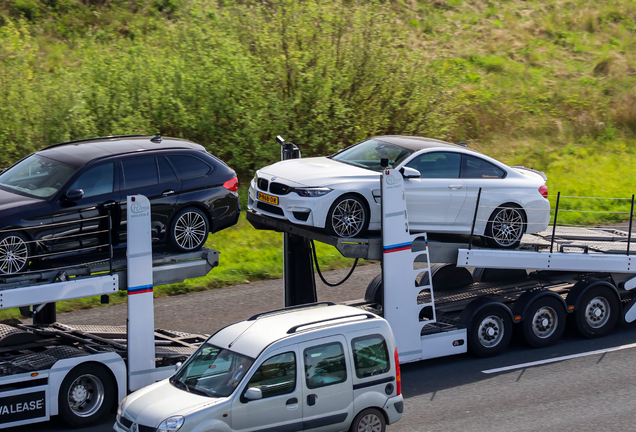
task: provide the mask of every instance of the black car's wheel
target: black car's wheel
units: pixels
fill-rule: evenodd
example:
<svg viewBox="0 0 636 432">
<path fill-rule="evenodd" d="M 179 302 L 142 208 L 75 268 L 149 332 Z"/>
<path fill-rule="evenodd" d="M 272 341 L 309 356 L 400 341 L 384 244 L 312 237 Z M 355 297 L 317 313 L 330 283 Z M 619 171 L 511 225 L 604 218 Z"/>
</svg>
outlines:
<svg viewBox="0 0 636 432">
<path fill-rule="evenodd" d="M 566 313 L 562 303 L 555 298 L 544 296 L 534 301 L 528 309 L 526 318 L 522 325 L 524 337 L 529 345 L 536 348 L 548 347 L 554 345 L 561 337 L 565 329 L 565 325 Z"/>
<path fill-rule="evenodd" d="M 70 371 L 64 379 L 60 388 L 58 399 L 60 416 L 72 427 L 84 427 L 98 422 L 111 410 L 115 397 L 115 389 L 112 376 L 101 366 L 97 365 L 82 364 Z"/>
<path fill-rule="evenodd" d="M 576 325 L 578 330 L 584 337 L 591 338 L 602 337 L 611 331 L 617 323 L 620 312 L 620 303 L 615 293 L 609 288 L 601 286 L 597 286 L 589 289 L 582 297 L 576 312 Z"/>
<path fill-rule="evenodd" d="M 169 241 L 173 248 L 181 252 L 186 252 L 195 251 L 201 248 L 206 241 L 209 231 L 209 223 L 206 215 L 199 209 L 192 207 L 188 207 L 178 212 L 173 221 L 170 230 Z"/>
<path fill-rule="evenodd" d="M 327 230 L 334 236 L 346 238 L 358 236 L 367 229 L 369 222 L 369 213 L 363 199 L 355 195 L 348 194 L 340 197 L 333 203 L 327 215 L 326 226 Z"/>
<path fill-rule="evenodd" d="M 382 413 L 376 409 L 370 408 L 362 411 L 354 419 L 350 428 L 350 432 L 384 432 L 386 428 L 386 422 Z"/>
<path fill-rule="evenodd" d="M 9 232 L 7 233 L 0 233 L 0 273 L 9 275 L 18 273 L 26 270 L 29 262 L 30 250 L 28 239 L 22 233 L 16 232 Z"/>
<path fill-rule="evenodd" d="M 512 204 L 503 204 L 497 207 L 490 217 L 486 226 L 485 235 L 486 242 L 489 246 L 499 248 L 514 248 L 518 246 L 525 231 L 527 221 L 523 210 L 519 207 Z"/>
<path fill-rule="evenodd" d="M 512 319 L 502 307 L 490 306 L 485 308 L 476 315 L 472 322 L 471 327 L 468 331 L 468 337 L 469 347 L 473 353 L 480 357 L 490 357 L 500 354 L 508 345 L 512 336 Z"/>
</svg>

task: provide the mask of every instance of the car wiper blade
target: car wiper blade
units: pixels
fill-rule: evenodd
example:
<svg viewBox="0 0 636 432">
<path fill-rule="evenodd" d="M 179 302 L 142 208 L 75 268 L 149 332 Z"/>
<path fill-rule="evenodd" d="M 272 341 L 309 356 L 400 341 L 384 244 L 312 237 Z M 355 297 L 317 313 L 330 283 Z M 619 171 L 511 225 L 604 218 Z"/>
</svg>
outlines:
<svg viewBox="0 0 636 432">
<path fill-rule="evenodd" d="M 209 393 L 204 390 L 189 386 L 186 384 L 185 384 L 188 389 L 189 392 L 205 396 L 209 397 L 212 395 Z"/>
</svg>

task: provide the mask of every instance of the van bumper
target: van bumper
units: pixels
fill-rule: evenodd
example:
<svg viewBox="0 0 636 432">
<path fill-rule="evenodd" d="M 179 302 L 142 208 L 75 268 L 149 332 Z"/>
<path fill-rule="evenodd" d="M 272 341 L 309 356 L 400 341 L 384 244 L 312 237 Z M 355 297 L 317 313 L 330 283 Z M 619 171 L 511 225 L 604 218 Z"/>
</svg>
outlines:
<svg viewBox="0 0 636 432">
<path fill-rule="evenodd" d="M 391 424 L 396 422 L 402 418 L 403 408 L 403 396 L 401 395 L 400 395 L 387 399 L 387 400 L 383 408 L 387 416 L 387 424 Z"/>
</svg>

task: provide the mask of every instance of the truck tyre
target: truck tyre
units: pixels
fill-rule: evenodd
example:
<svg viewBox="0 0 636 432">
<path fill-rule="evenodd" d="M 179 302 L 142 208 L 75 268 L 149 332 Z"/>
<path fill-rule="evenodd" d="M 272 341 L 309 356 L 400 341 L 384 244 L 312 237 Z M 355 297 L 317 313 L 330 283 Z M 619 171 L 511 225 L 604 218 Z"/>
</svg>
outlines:
<svg viewBox="0 0 636 432">
<path fill-rule="evenodd" d="M 620 305 L 615 293 L 609 288 L 601 286 L 597 286 L 589 289 L 581 298 L 576 314 L 576 325 L 579 332 L 586 338 L 595 338 L 604 336 L 612 330 L 618 321 L 620 310 Z"/>
<path fill-rule="evenodd" d="M 98 423 L 112 408 L 115 397 L 115 387 L 112 376 L 101 365 L 93 364 L 80 364 L 69 372 L 63 381 L 58 394 L 59 414 L 70 426 L 78 428 Z"/>
<path fill-rule="evenodd" d="M 383 414 L 378 409 L 370 408 L 362 411 L 355 417 L 350 428 L 350 432 L 384 432 L 386 427 L 386 422 Z"/>
<path fill-rule="evenodd" d="M 551 346 L 557 343 L 563 334 L 565 327 L 565 320 L 566 316 L 564 308 L 562 304 L 558 299 L 547 296 L 543 296 L 534 301 L 527 310 L 525 318 L 522 324 L 523 333 L 526 341 L 529 345 L 535 348 L 541 348 Z"/>
<path fill-rule="evenodd" d="M 476 314 L 468 331 L 468 341 L 469 347 L 474 354 L 480 357 L 491 357 L 500 354 L 508 345 L 512 336 L 512 321 L 510 316 L 503 308 L 495 306 L 488 306 Z"/>
</svg>

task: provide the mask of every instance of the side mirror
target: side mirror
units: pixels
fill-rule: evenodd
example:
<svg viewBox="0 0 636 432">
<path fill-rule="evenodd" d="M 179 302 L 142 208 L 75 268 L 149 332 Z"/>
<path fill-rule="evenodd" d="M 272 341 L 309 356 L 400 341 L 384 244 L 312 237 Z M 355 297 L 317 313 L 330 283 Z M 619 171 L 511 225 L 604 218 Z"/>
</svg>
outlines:
<svg viewBox="0 0 636 432">
<path fill-rule="evenodd" d="M 71 202 L 75 202 L 82 198 L 84 191 L 81 189 L 72 189 L 66 192 L 65 198 L 66 200 Z"/>
<path fill-rule="evenodd" d="M 417 170 L 413 168 L 407 167 L 403 167 L 399 170 L 405 179 L 414 178 L 419 178 L 421 177 L 421 173 Z"/>
<path fill-rule="evenodd" d="M 175 371 L 178 371 L 181 367 L 184 364 L 181 362 L 177 362 L 175 365 Z"/>
<path fill-rule="evenodd" d="M 244 397 L 248 400 L 257 400 L 262 399 L 262 393 L 261 389 L 257 388 L 248 388 L 245 393 Z"/>
</svg>

